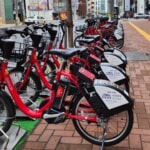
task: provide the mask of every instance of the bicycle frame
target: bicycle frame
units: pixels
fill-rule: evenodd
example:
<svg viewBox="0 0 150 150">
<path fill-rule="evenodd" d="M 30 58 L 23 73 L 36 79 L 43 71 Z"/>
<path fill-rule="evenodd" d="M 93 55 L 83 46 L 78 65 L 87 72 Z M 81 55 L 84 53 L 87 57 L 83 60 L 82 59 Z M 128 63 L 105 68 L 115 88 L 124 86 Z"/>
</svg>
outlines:
<svg viewBox="0 0 150 150">
<path fill-rule="evenodd" d="M 47 109 L 52 105 L 55 93 L 55 91 L 51 90 L 51 97 L 49 97 L 49 102 L 40 109 L 38 110 L 33 110 L 27 107 L 22 101 L 18 93 L 17 92 L 15 87 L 11 79 L 9 72 L 7 70 L 7 66 L 8 62 L 7 61 L 3 61 L 1 65 L 0 79 L 1 83 L 3 81 L 5 81 L 7 87 L 13 99 L 20 110 L 27 115 L 34 118 L 42 118 L 43 111 Z"/>
<path fill-rule="evenodd" d="M 59 47 L 60 49 L 64 49 L 63 45 L 63 41 L 65 32 L 65 30 L 64 30 L 62 25 L 59 25 L 63 33 L 62 38 L 62 39 L 58 41 L 59 43 Z M 60 66 L 60 64 L 57 58 L 58 57 L 54 55 L 50 55 L 52 56 L 52 60 L 53 60 L 55 65 L 57 68 L 57 70 Z M 46 63 L 49 59 L 49 54 L 47 53 L 45 59 L 44 57 L 44 62 L 42 68 L 44 69 L 46 65 Z M 48 48 L 48 50 L 46 51 L 50 51 L 53 47 L 53 41 L 50 41 Z"/>
<path fill-rule="evenodd" d="M 51 91 L 51 96 L 50 96 L 45 99 L 49 101 L 43 106 L 37 110 L 33 110 L 26 106 L 22 101 L 14 85 L 12 80 L 11 79 L 9 72 L 7 70 L 7 66 L 8 62 L 7 61 L 3 61 L 1 65 L 0 78 L 0 82 L 5 81 L 6 85 L 7 86 L 10 93 L 13 99 L 20 110 L 28 116 L 32 117 L 33 118 L 42 118 L 43 114 L 43 112 L 51 107 L 53 103 L 53 101 L 55 97 L 56 92 L 57 91 L 53 90 L 52 86 L 47 80 L 42 72 L 42 69 L 40 68 L 40 64 L 39 64 L 35 54 L 36 54 L 36 50 L 33 50 L 31 56 L 30 64 L 31 63 L 33 63 L 40 78 L 42 79 L 43 83 L 45 83 Z M 56 81 L 59 81 L 62 74 L 64 76 L 73 82 L 75 86 L 79 89 L 79 86 L 75 76 L 71 74 L 72 73 L 66 71 L 62 69 L 61 71 L 61 69 L 57 71 L 56 77 Z M 94 122 L 96 122 L 96 117 L 88 117 L 73 115 L 70 112 L 66 111 L 66 116 L 72 119 L 77 119 L 86 120 Z M 92 111 L 90 109 L 89 112 L 93 112 L 94 112 L 92 108 Z M 90 105 L 84 107 L 88 107 L 91 108 Z M 31 68 L 32 64 L 29 68 L 30 70 Z"/>
</svg>

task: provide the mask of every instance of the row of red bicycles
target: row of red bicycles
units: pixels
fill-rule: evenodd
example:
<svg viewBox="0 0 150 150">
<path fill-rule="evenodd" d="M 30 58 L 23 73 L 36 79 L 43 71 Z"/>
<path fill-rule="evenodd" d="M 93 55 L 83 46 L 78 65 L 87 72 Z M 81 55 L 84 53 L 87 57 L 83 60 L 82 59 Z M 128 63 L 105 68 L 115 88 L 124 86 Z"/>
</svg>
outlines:
<svg viewBox="0 0 150 150">
<path fill-rule="evenodd" d="M 0 39 L 0 47 L 1 51 L 0 64 L 1 68 L 0 73 L 0 83 L 1 87 L 0 92 L 0 136 L 6 135 L 16 117 L 16 107 L 22 111 L 23 113 L 32 118 L 40 118 L 45 120 L 49 123 L 57 124 L 66 121 L 67 119 L 71 119 L 76 130 L 86 140 L 93 144 L 100 145 L 102 150 L 106 146 L 110 146 L 119 143 L 129 135 L 133 125 L 133 111 L 134 101 L 129 94 L 129 77 L 126 73 L 127 60 L 125 55 L 117 48 L 111 48 L 105 49 L 99 45 L 99 40 L 101 35 L 88 35 L 81 39 L 83 44 L 78 47 L 70 48 L 63 48 L 63 38 L 65 33 L 63 20 L 59 25 L 49 23 L 44 25 L 34 25 L 28 26 L 21 30 L 13 29 L 7 29 L 6 32 L 7 36 Z M 59 32 L 63 33 L 61 37 Z M 48 91 L 44 93 L 44 95 L 42 91 Z"/>
<path fill-rule="evenodd" d="M 74 45 L 77 47 L 82 45 L 83 43 L 78 39 L 82 39 L 86 36 L 84 35 L 100 35 L 100 37 L 97 41 L 101 47 L 106 48 L 114 47 L 119 48 L 119 49 L 123 47 L 124 41 L 124 32 L 122 24 L 117 20 L 111 20 L 110 22 L 108 17 L 100 17 L 102 18 L 97 18 L 89 19 L 85 20 L 85 23 L 81 25 L 76 26 L 75 30 L 76 34 L 76 37 L 74 41 Z"/>
</svg>

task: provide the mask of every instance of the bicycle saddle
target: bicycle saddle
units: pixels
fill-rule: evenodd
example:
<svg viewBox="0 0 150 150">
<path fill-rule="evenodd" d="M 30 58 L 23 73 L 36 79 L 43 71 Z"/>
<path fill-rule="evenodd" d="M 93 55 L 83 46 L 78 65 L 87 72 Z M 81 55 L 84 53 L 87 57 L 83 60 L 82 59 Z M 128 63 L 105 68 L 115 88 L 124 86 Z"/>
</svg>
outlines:
<svg viewBox="0 0 150 150">
<path fill-rule="evenodd" d="M 86 47 L 81 47 L 83 48 L 67 48 L 67 50 L 71 50 L 80 52 L 81 53 L 82 53 L 88 50 Z"/>
<path fill-rule="evenodd" d="M 90 39 L 77 39 L 78 42 L 81 42 L 86 44 L 90 44 L 94 42 L 96 40 L 92 38 Z"/>
<path fill-rule="evenodd" d="M 108 29 L 111 25 L 112 24 L 108 24 L 101 26 L 101 28 Z"/>
<path fill-rule="evenodd" d="M 84 35 L 85 38 L 90 39 L 91 38 L 95 40 L 95 41 L 99 40 L 100 36 L 101 35 Z"/>
<path fill-rule="evenodd" d="M 77 49 L 71 49 L 73 50 L 67 49 L 64 50 L 60 49 L 51 49 L 53 50 L 49 51 L 50 54 L 54 54 L 58 56 L 65 58 L 63 59 L 68 59 L 73 56 L 79 53 L 80 51 Z"/>
<path fill-rule="evenodd" d="M 109 20 L 108 23 L 113 24 L 113 23 L 117 23 L 118 22 L 114 19 L 115 20 Z"/>
<path fill-rule="evenodd" d="M 107 17 L 101 17 L 99 18 L 100 22 L 104 22 L 109 20 L 109 18 Z"/>
</svg>

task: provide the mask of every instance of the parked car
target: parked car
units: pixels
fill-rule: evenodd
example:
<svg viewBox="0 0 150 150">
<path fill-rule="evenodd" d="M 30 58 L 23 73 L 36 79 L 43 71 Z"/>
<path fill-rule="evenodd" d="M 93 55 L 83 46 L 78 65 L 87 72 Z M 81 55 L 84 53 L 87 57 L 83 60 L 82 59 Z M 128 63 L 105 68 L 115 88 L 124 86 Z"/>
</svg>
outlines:
<svg viewBox="0 0 150 150">
<path fill-rule="evenodd" d="M 139 19 L 142 18 L 147 19 L 150 15 L 142 13 L 135 13 L 134 16 L 135 19 Z"/>
<path fill-rule="evenodd" d="M 33 16 L 30 16 L 25 19 L 25 24 L 29 25 L 32 24 L 36 23 L 37 24 L 45 24 L 46 21 L 44 17 L 40 16 L 35 16 L 37 15 Z"/>
<path fill-rule="evenodd" d="M 145 19 L 148 19 L 150 16 L 150 14 L 145 14 Z"/>
</svg>

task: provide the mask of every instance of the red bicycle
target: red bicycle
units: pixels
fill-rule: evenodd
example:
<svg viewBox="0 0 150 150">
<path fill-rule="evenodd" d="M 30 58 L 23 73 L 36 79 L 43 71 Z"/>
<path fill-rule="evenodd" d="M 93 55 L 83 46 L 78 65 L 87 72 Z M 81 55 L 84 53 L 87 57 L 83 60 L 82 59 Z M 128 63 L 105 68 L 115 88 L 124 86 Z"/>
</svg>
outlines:
<svg viewBox="0 0 150 150">
<path fill-rule="evenodd" d="M 128 136 L 132 128 L 133 122 L 133 114 L 132 110 L 133 104 L 133 100 L 129 97 L 127 93 L 123 91 L 116 86 L 106 81 L 100 80 L 95 80 L 95 76 L 83 68 L 78 66 L 74 64 L 70 64 L 70 69 L 68 72 L 66 69 L 67 65 L 67 61 L 73 56 L 79 52 L 78 50 L 68 50 L 64 51 L 55 49 L 50 51 L 50 53 L 59 56 L 63 59 L 60 69 L 56 73 L 55 80 L 50 84 L 46 79 L 41 69 L 38 60 L 33 64 L 37 67 L 39 76 L 47 86 L 50 90 L 50 96 L 47 96 L 36 109 L 33 110 L 25 105 L 22 101 L 12 81 L 9 73 L 7 69 L 8 61 L 6 60 L 10 59 L 11 53 L 14 45 L 14 41 L 5 39 L 6 40 L 1 40 L 1 48 L 3 52 L 3 57 L 1 60 L 0 81 L 2 86 L 5 83 L 11 95 L 11 97 L 4 91 L 1 88 L 0 93 L 0 135 L 8 130 L 12 122 L 15 117 L 15 108 L 12 101 L 14 101 L 18 108 L 28 116 L 35 118 L 41 118 L 45 119 L 49 123 L 59 123 L 64 121 L 67 119 L 72 119 L 75 128 L 81 136 L 93 144 L 102 145 L 102 147 L 119 143 L 121 141 Z M 67 92 L 70 86 L 70 82 L 74 84 L 78 90 L 74 94 L 72 98 L 66 101 Z M 36 50 L 33 49 L 31 55 L 32 58 L 36 57 Z M 119 128 L 114 130 L 114 127 Z"/>
<path fill-rule="evenodd" d="M 119 27 L 117 29 L 115 23 L 111 23 L 107 22 L 106 24 L 106 22 L 102 24 L 96 21 L 98 20 L 94 19 L 89 19 L 87 22 L 87 27 L 83 26 L 83 29 L 82 27 L 78 29 L 78 28 L 76 28 L 77 30 L 75 31 L 79 32 L 84 31 L 84 35 L 100 35 L 99 42 L 100 40 L 100 46 L 104 48 L 112 48 L 110 47 L 122 48 L 122 47 L 124 43 L 124 33 L 122 28 L 122 30 L 118 29 Z M 75 39 L 74 44 L 76 47 L 78 43 L 76 41 L 76 37 Z M 82 38 L 82 34 L 80 35 L 78 35 L 77 38 Z"/>
<path fill-rule="evenodd" d="M 93 55 L 90 55 L 86 48 L 75 48 L 80 51 L 80 53 L 78 57 L 75 57 L 75 56 L 71 58 L 71 61 L 73 64 L 78 62 L 87 69 L 93 73 L 94 73 L 97 79 L 103 79 L 108 80 L 115 83 L 119 85 L 128 92 L 129 92 L 129 77 L 119 68 L 115 66 L 113 66 L 109 64 L 104 64 L 100 62 L 100 59 Z M 17 81 L 15 84 L 19 93 L 26 96 L 24 99 L 24 103 L 26 103 L 26 105 L 34 104 L 36 103 L 34 103 L 39 95 L 42 96 L 40 93 L 40 91 L 42 91 L 39 87 L 35 87 L 36 85 L 37 84 L 33 85 L 33 84 L 29 79 L 29 77 L 32 72 L 34 64 L 36 64 L 36 61 L 42 61 L 40 60 L 37 54 L 37 58 L 33 56 L 29 57 L 28 61 L 24 64 L 22 73 L 21 74 L 20 67 L 18 69 L 18 67 L 10 71 L 11 75 L 11 77 L 13 73 L 13 78 L 15 77 Z M 48 76 L 48 80 L 51 81 L 53 81 L 55 76 L 51 77 L 53 76 L 49 75 L 49 71 L 47 74 L 47 70 L 44 70 L 43 65 L 41 66 L 40 66 L 46 76 Z M 34 43 L 40 41 L 40 40 L 42 36 L 40 35 L 34 34 L 32 36 Z M 46 63 L 49 59 L 51 49 L 48 49 L 48 53 L 47 51 L 45 56 L 44 59 L 44 63 L 42 64 L 46 64 Z M 57 70 L 58 69 L 60 65 L 60 62 L 56 59 L 57 63 L 59 66 L 56 65 Z M 33 90 L 29 91 L 27 89 L 28 85 L 29 87 L 31 86 Z M 36 93 L 36 98 L 35 96 L 31 98 L 27 95 L 34 95 L 34 93 Z M 49 67 L 50 69 L 48 70 L 54 70 L 53 72 L 56 74 L 54 68 Z M 38 71 L 37 67 L 34 68 L 36 68 L 35 70 L 36 74 Z M 55 56 L 54 58 L 57 58 L 56 54 L 51 56 Z M 47 85 L 43 84 L 44 86 L 42 87 L 47 87 Z M 72 92 L 72 87 L 70 90 L 71 94 Z M 75 89 L 76 88 L 73 88 L 73 92 Z M 19 33 L 22 33 L 20 30 Z M 14 31 L 12 32 L 16 32 L 18 31 Z M 31 82 L 29 83 L 28 83 L 29 81 Z M 40 27 L 35 27 L 38 28 Z M 38 44 L 33 44 L 36 45 Z M 71 48 L 70 51 L 72 50 Z M 19 75 L 18 73 L 19 70 Z"/>
<path fill-rule="evenodd" d="M 40 58 L 37 54 L 37 58 L 33 56 L 34 57 L 29 57 L 28 61 L 23 65 L 23 67 L 16 68 L 10 71 L 12 77 L 12 74 L 14 79 L 15 77 L 17 82 L 15 84 L 20 95 L 25 95 L 24 99 L 24 103 L 27 105 L 35 104 L 36 99 L 39 95 L 43 97 L 43 95 L 41 95 L 42 89 L 39 87 L 35 86 L 40 84 L 39 79 L 38 82 L 33 82 L 29 77 L 33 74 L 32 71 L 34 67 L 33 67 L 37 60 L 42 62 L 41 68 L 44 72 L 44 76 L 45 74 L 47 76 L 49 81 L 53 81 L 55 76 L 55 74 L 52 78 L 51 73 L 55 73 L 55 67 L 51 67 L 49 64 L 50 61 L 52 65 L 52 62 L 49 59 L 52 43 L 51 41 L 49 45 L 50 45 L 48 51 L 47 49 L 45 53 L 40 53 Z M 119 68 L 118 67 L 107 64 L 103 64 L 98 60 L 100 59 L 88 54 L 87 58 L 85 58 L 86 53 L 86 48 L 82 48 L 83 50 L 84 51 L 80 53 L 79 57 L 72 57 L 70 62 L 74 63 L 78 62 L 87 69 L 95 74 L 97 79 L 105 79 L 115 83 L 119 85 L 125 89 L 129 92 L 129 77 Z M 38 50 L 37 46 L 40 41 L 42 37 L 42 35 L 36 34 L 31 34 L 31 38 L 33 39 L 33 46 L 36 46 Z M 56 68 L 58 69 L 60 65 L 60 63 L 57 58 L 59 58 L 55 55 L 51 55 L 52 57 L 55 63 L 53 65 L 56 63 Z M 24 31 L 20 31 L 12 30 L 11 33 L 16 33 L 25 34 Z M 43 26 L 36 26 L 33 28 L 39 29 L 43 29 Z M 70 93 L 74 92 L 75 88 L 70 88 Z M 47 29 L 49 33 L 53 31 L 51 28 Z M 37 74 L 38 70 L 35 66 L 35 71 Z M 41 54 L 44 56 L 43 59 L 38 59 L 41 58 Z M 52 41 L 55 39 L 52 35 Z M 47 85 L 43 84 L 44 86 L 42 87 L 47 87 Z M 79 47 L 78 50 L 82 51 Z M 46 65 L 46 68 L 42 67 Z M 29 90 L 28 89 L 27 91 L 28 87 L 30 87 Z M 35 83 L 37 84 L 32 84 Z M 35 93 L 36 95 L 33 94 Z M 30 96 L 33 95 L 32 97 Z"/>
</svg>

